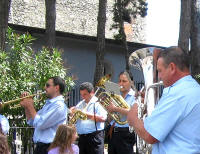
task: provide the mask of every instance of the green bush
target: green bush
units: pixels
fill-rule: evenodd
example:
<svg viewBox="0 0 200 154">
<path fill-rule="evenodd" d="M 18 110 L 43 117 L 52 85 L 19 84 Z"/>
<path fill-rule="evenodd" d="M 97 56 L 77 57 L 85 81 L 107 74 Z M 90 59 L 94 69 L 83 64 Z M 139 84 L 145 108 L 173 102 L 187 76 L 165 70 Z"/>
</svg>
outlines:
<svg viewBox="0 0 200 154">
<path fill-rule="evenodd" d="M 195 75 L 195 78 L 199 84 L 200 82 L 200 74 L 196 74 L 198 75 Z"/>
<path fill-rule="evenodd" d="M 43 47 L 41 51 L 34 52 L 31 46 L 33 41 L 35 40 L 30 34 L 26 33 L 21 35 L 16 33 L 10 28 L 8 28 L 7 37 L 7 47 L 6 51 L 0 51 L 0 97 L 4 102 L 15 99 L 19 97 L 23 91 L 28 91 L 31 95 L 39 91 L 42 91 L 45 84 L 48 78 L 54 76 L 59 76 L 65 79 L 67 87 L 68 92 L 74 84 L 72 77 L 68 76 L 67 73 L 68 69 L 64 68 L 63 63 L 61 56 L 61 52 L 57 49 L 50 50 L 44 47 Z M 27 125 L 23 108 L 19 107 L 12 107 L 20 102 L 18 102 L 7 105 L 2 109 L 1 113 L 8 117 L 10 122 L 11 126 L 15 126 L 22 127 Z M 36 109 L 39 110 L 44 103 L 44 99 L 39 103 L 35 103 Z"/>
</svg>

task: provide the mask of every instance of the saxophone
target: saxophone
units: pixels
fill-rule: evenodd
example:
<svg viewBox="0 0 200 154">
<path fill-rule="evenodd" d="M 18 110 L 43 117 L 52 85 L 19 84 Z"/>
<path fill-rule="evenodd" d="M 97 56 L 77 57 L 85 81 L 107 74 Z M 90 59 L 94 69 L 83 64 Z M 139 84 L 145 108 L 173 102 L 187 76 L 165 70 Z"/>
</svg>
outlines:
<svg viewBox="0 0 200 154">
<path fill-rule="evenodd" d="M 83 112 L 80 110 L 75 110 L 75 111 L 72 116 L 69 120 L 68 124 L 71 125 L 77 124 L 76 123 L 78 119 L 82 120 L 86 120 L 87 119 L 87 115 Z"/>
<path fill-rule="evenodd" d="M 78 109 L 77 108 L 69 120 L 68 124 L 71 125 L 77 124 L 76 123 L 78 119 L 83 120 L 87 120 L 87 115 L 85 113 Z M 97 85 L 98 89 L 96 91 L 94 95 L 95 96 L 100 89 L 99 87 L 103 87 L 104 89 L 104 83 L 110 79 L 112 77 L 110 76 L 112 75 L 108 74 L 107 75 L 103 77 L 98 81 Z"/>
<path fill-rule="evenodd" d="M 142 71 L 144 76 L 145 86 L 145 94 L 144 101 L 143 103 L 140 94 L 135 102 L 138 104 L 138 118 L 142 120 L 143 120 L 148 116 L 150 115 L 159 99 L 159 96 L 160 88 L 163 84 L 162 82 L 158 82 L 158 78 L 156 70 L 157 58 L 157 56 L 160 51 L 160 49 L 147 48 L 143 48 L 143 49 L 136 50 L 136 51 L 132 53 L 129 59 L 129 62 L 135 67 Z M 140 154 L 151 154 L 152 147 L 151 145 L 146 143 L 143 139 L 138 136 L 137 137 L 137 149 Z"/>
</svg>

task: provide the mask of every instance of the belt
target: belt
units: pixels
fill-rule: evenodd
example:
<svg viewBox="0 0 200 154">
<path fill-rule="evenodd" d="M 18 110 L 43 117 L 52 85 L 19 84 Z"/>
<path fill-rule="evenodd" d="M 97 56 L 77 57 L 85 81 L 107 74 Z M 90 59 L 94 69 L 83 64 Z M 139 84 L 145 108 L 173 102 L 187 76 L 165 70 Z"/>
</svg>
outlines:
<svg viewBox="0 0 200 154">
<path fill-rule="evenodd" d="M 39 146 L 43 146 L 50 145 L 52 143 L 47 143 L 37 142 L 36 145 Z"/>
<path fill-rule="evenodd" d="M 96 135 L 97 134 L 104 131 L 105 130 L 98 130 L 100 131 L 91 132 L 93 133 L 83 134 L 79 134 L 80 137 L 83 136 L 85 137 L 86 136 Z"/>
<path fill-rule="evenodd" d="M 128 132 L 129 131 L 129 127 L 114 127 L 113 130 L 114 133 L 119 132 L 126 132 L 127 131 Z"/>
</svg>

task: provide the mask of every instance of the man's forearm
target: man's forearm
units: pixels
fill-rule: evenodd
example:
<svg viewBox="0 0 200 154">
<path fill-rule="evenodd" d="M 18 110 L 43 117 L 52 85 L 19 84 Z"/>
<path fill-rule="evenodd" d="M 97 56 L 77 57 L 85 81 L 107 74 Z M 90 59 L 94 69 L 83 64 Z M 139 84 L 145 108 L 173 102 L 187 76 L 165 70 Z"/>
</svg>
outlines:
<svg viewBox="0 0 200 154">
<path fill-rule="evenodd" d="M 30 113 L 29 113 L 28 109 L 25 108 L 25 114 L 27 119 L 29 120 L 31 117 Z"/>
<path fill-rule="evenodd" d="M 37 113 L 35 109 L 33 108 L 35 107 L 27 107 L 29 108 L 25 108 L 25 112 L 28 120 L 29 119 L 32 118 L 34 120 L 35 117 Z"/>
<path fill-rule="evenodd" d="M 154 137 L 150 135 L 144 127 L 144 123 L 143 120 L 139 119 L 138 116 L 138 108 L 137 104 L 134 104 L 132 108 L 130 110 L 128 114 L 127 119 L 129 123 L 130 126 L 133 126 L 135 131 L 138 135 L 139 136 L 143 139 L 148 143 L 150 144 L 154 144 L 154 143 L 158 142 L 158 140 L 154 138 Z"/>
<path fill-rule="evenodd" d="M 97 121 L 95 122 L 105 122 L 106 119 L 102 116 L 96 115 L 95 114 L 95 118 L 93 114 L 91 114 L 87 113 L 87 115 L 88 119 L 95 120 Z"/>
<path fill-rule="evenodd" d="M 158 141 L 158 140 L 149 134 L 144 127 L 144 122 L 140 119 L 137 117 L 135 118 L 134 118 L 133 122 L 133 126 L 136 133 L 144 140 L 148 143 L 151 144 L 157 143 Z"/>
<path fill-rule="evenodd" d="M 121 107 L 116 107 L 115 112 L 118 112 L 124 115 L 127 115 L 129 111 L 129 109 L 119 108 Z"/>
</svg>

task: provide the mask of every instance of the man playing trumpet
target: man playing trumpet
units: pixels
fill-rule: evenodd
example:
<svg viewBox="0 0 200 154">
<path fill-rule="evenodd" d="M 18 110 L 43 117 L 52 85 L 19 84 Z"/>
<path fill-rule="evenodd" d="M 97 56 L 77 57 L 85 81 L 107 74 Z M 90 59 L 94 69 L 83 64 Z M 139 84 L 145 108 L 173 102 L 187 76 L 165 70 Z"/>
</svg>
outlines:
<svg viewBox="0 0 200 154">
<path fill-rule="evenodd" d="M 65 89 L 65 84 L 64 80 L 59 77 L 55 76 L 57 77 L 51 77 L 47 82 L 44 88 L 45 88 L 47 99 L 45 104 L 42 109 L 37 112 L 36 111 L 34 107 L 34 102 L 32 98 L 27 98 L 23 99 L 20 103 L 21 106 L 25 108 L 25 112 L 28 122 L 29 125 L 35 127 L 33 139 L 34 143 L 36 143 L 36 149 L 34 150 L 34 154 L 48 154 L 47 150 L 50 144 L 53 140 L 56 133 L 56 130 L 59 124 L 62 124 L 66 122 L 67 116 L 67 107 L 65 103 L 64 102 L 64 98 L 62 95 Z M 28 95 L 26 92 L 22 94 L 22 98 Z"/>
</svg>

